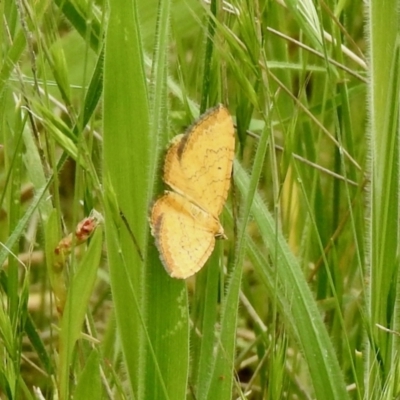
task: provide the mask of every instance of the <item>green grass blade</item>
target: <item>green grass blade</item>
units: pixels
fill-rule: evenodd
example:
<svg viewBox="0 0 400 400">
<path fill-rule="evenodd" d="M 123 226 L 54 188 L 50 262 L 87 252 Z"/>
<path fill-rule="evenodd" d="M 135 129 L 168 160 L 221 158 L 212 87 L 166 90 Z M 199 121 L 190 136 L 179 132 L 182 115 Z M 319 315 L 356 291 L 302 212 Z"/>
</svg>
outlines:
<svg viewBox="0 0 400 400">
<path fill-rule="evenodd" d="M 320 28 L 320 24 L 317 12 L 314 3 L 310 0 L 290 0 L 286 2 L 292 14 L 296 19 L 300 27 L 307 35 L 307 36 L 316 47 L 319 48 L 322 46 L 322 37 Z"/>
<path fill-rule="evenodd" d="M 94 19 L 93 10 L 89 10 L 89 5 L 93 7 L 93 3 L 89 2 L 86 3 L 67 0 L 56 0 L 55 2 L 62 11 L 64 15 L 71 23 L 83 38 L 89 38 L 88 42 L 93 49 L 98 52 L 101 42 L 102 27 L 96 17 Z"/>
<path fill-rule="evenodd" d="M 398 23 L 398 2 L 393 0 L 384 3 L 374 0 L 368 8 L 368 23 L 367 38 L 370 44 L 370 61 L 371 67 L 369 89 L 370 122 L 371 188 L 369 201 L 371 218 L 367 241 L 369 249 L 368 262 L 370 270 L 370 281 L 367 304 L 367 310 L 370 320 L 368 335 L 370 341 L 367 350 L 367 373 L 369 383 L 366 388 L 369 398 L 378 398 L 394 360 L 391 346 L 392 336 L 377 327 L 376 323 L 391 329 L 393 321 L 394 305 L 392 299 L 396 297 L 395 283 L 399 265 L 398 261 L 399 235 L 398 223 L 399 213 L 399 172 L 398 168 L 399 158 L 399 84 L 398 80 L 399 62 Z"/>
<path fill-rule="evenodd" d="M 252 210 L 252 214 L 256 221 L 265 245 L 270 249 L 272 253 L 276 252 L 276 257 L 271 257 L 279 263 L 274 266 L 274 270 L 270 270 L 267 262 L 258 272 L 266 276 L 264 280 L 275 282 L 275 274 L 279 286 L 276 295 L 277 300 L 282 306 L 290 329 L 294 334 L 304 353 L 314 386 L 316 398 L 333 399 L 347 399 L 348 395 L 333 347 L 322 320 L 314 299 L 296 260 L 289 249 L 285 240 L 281 234 L 276 231 L 276 225 L 260 197 L 256 195 Z M 239 163 L 235 161 L 235 181 L 239 189 L 243 194 L 248 192 L 249 180 Z"/>
<path fill-rule="evenodd" d="M 74 400 L 86 400 L 91 398 L 96 399 L 102 398 L 102 391 L 99 366 L 100 360 L 98 351 L 94 349 L 91 353 L 87 360 L 84 368 L 79 378 L 74 395 Z"/>
<path fill-rule="evenodd" d="M 60 342 L 59 365 L 59 372 L 60 376 L 59 389 L 61 397 L 68 398 L 70 374 L 70 365 L 75 344 L 80 336 L 85 316 L 97 274 L 97 270 L 99 266 L 102 249 L 102 229 L 98 226 L 90 242 L 88 249 L 79 264 L 76 272 L 68 288 L 68 293 L 64 311 L 61 323 Z"/>
<path fill-rule="evenodd" d="M 38 190 L 31 204 L 27 209 L 23 216 L 19 221 L 12 233 L 2 247 L 0 251 L 0 265 L 2 266 L 9 254 L 9 250 L 16 244 L 18 239 L 20 238 L 33 214 L 39 206 L 40 203 L 44 195 L 48 189 L 48 183 L 44 188 Z"/>
<path fill-rule="evenodd" d="M 120 335 L 126 370 L 134 398 L 143 398 L 145 377 L 137 372 L 145 370 L 145 344 L 142 323 L 146 314 L 144 304 L 144 262 L 143 257 L 147 235 L 147 220 L 149 188 L 149 164 L 151 143 L 150 128 L 150 116 L 147 85 L 143 60 L 143 48 L 141 40 L 139 18 L 135 1 L 113 0 L 109 2 L 110 12 L 105 42 L 104 95 L 104 167 L 106 198 L 105 226 L 112 292 L 119 335 Z M 138 249 L 119 216 L 120 210 L 126 219 L 138 245 Z"/>
</svg>

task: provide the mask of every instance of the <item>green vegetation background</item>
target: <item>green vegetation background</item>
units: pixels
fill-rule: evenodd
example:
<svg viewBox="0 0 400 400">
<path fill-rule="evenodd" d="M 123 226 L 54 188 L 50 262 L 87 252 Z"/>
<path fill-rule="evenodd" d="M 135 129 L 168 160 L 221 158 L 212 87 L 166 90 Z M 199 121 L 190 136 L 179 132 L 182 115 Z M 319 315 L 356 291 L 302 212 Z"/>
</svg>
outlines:
<svg viewBox="0 0 400 400">
<path fill-rule="evenodd" d="M 398 307 L 399 189 L 399 1 L 330 1 L 314 0 L 206 2 L 194 0 L 35 1 L 1 2 L 0 113 L 0 293 L 0 394 L 2 398 L 117 399 L 309 399 L 391 399 L 399 396 L 399 317 Z M 149 232 L 148 213 L 153 200 L 162 193 L 161 167 L 167 143 L 207 109 L 220 102 L 228 106 L 238 130 L 231 194 L 221 218 L 229 240 L 219 242 L 204 270 L 186 282 L 172 279 L 165 273 Z M 72 238 L 70 255 L 60 262 L 54 254 L 57 245 L 95 208 L 104 218 L 92 237 L 82 245 Z"/>
</svg>

